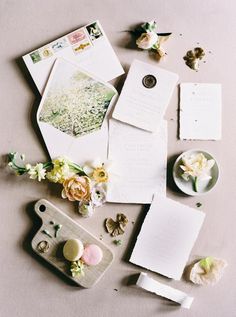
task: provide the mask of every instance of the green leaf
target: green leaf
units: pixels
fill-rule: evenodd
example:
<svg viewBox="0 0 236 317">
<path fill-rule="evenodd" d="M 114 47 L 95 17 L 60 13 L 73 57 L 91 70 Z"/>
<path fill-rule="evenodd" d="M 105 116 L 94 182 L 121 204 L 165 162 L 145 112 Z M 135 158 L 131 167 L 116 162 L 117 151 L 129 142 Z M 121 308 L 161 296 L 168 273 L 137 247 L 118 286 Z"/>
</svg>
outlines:
<svg viewBox="0 0 236 317">
<path fill-rule="evenodd" d="M 86 177 L 86 174 L 83 169 L 82 167 L 75 163 L 70 162 L 68 165 L 69 165 L 70 169 L 80 175 L 85 175 Z"/>
<path fill-rule="evenodd" d="M 211 257 L 207 257 L 203 259 L 202 259 L 199 263 L 202 269 L 203 268 L 205 271 L 205 272 L 209 272 L 211 269 L 213 262 L 213 258 Z"/>
<path fill-rule="evenodd" d="M 43 163 L 43 168 L 48 169 L 48 168 L 52 168 L 53 167 L 53 163 L 51 161 L 49 162 Z"/>
<path fill-rule="evenodd" d="M 15 157 L 16 153 L 17 152 L 12 152 L 8 153 L 8 158 L 9 162 L 13 161 Z"/>
<path fill-rule="evenodd" d="M 158 42 L 156 43 L 151 47 L 153 50 L 157 50 L 160 46 Z"/>
<path fill-rule="evenodd" d="M 196 177 L 194 177 L 193 183 L 193 187 L 195 192 L 198 192 L 198 178 Z"/>
<path fill-rule="evenodd" d="M 114 244 L 116 244 L 118 246 L 122 244 L 122 241 L 120 240 L 114 240 Z"/>
</svg>

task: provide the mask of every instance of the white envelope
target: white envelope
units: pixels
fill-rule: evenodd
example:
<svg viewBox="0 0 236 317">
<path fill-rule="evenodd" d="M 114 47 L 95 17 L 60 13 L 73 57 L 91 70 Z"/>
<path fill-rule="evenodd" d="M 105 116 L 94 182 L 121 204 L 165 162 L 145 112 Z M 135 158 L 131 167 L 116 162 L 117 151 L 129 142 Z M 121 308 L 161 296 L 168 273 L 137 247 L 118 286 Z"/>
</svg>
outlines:
<svg viewBox="0 0 236 317">
<path fill-rule="evenodd" d="M 157 194 L 155 196 L 150 208 L 145 219 L 131 256 L 130 261 L 135 264 L 146 268 L 150 270 L 176 280 L 180 279 L 183 273 L 185 266 L 203 223 L 205 216 L 203 212 L 189 207 L 170 199 Z"/>
<path fill-rule="evenodd" d="M 118 76 L 124 73 L 124 71 L 107 37 L 99 21 L 95 21 L 70 33 L 63 36 L 23 56 L 23 59 L 41 95 L 48 79 L 51 70 L 55 61 L 58 57 L 62 57 L 76 63 L 81 67 L 90 73 L 91 73 L 105 81 L 109 81 Z"/>
<path fill-rule="evenodd" d="M 166 109 L 178 80 L 178 75 L 158 67 L 136 60 L 134 60 L 131 66 L 120 96 L 112 116 L 116 119 L 137 127 L 149 131 L 153 132 L 157 131 L 159 125 L 163 118 Z"/>
<path fill-rule="evenodd" d="M 93 160 L 98 157 L 103 160 L 107 160 L 108 130 L 107 117 L 109 111 L 117 97 L 117 92 L 113 86 L 98 79 L 82 70 L 76 65 L 63 59 L 58 59 L 55 63 L 41 101 L 37 114 L 37 121 L 51 158 L 64 155 L 77 162 L 83 164 L 87 161 Z"/>
<path fill-rule="evenodd" d="M 221 139 L 221 114 L 222 110 L 221 99 L 221 84 L 199 83 L 182 83 L 180 86 L 180 137 L 181 140 L 217 140 Z"/>
<path fill-rule="evenodd" d="M 156 133 L 151 133 L 112 119 L 109 122 L 109 152 L 108 157 L 112 162 L 111 179 L 108 185 L 107 197 L 107 201 L 119 203 L 141 203 L 145 204 L 151 202 L 155 192 L 166 195 L 166 176 L 167 154 L 167 122 L 162 120 L 160 127 Z"/>
</svg>

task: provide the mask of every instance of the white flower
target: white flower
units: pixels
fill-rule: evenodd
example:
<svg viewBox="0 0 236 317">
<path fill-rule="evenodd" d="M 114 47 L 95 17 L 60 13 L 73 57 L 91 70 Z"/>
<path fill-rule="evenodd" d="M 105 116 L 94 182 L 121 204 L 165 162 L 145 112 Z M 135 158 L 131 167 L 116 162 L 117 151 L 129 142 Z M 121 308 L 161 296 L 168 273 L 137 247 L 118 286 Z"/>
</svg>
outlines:
<svg viewBox="0 0 236 317">
<path fill-rule="evenodd" d="M 78 207 L 78 211 L 83 217 L 87 218 L 92 216 L 94 212 L 94 207 L 92 203 L 90 202 L 88 203 L 80 202 Z"/>
<path fill-rule="evenodd" d="M 106 191 L 104 187 L 102 184 L 98 184 L 93 187 L 91 193 L 91 199 L 92 203 L 95 207 L 99 207 L 103 205 L 106 201 Z"/>
<path fill-rule="evenodd" d="M 158 36 L 155 32 L 151 31 L 147 31 L 146 33 L 142 33 L 141 35 L 136 41 L 137 46 L 142 49 L 149 49 L 158 42 Z"/>
<path fill-rule="evenodd" d="M 183 156 L 182 161 L 183 165 L 180 165 L 180 168 L 185 172 L 181 175 L 184 180 L 188 181 L 190 176 L 194 178 L 202 179 L 207 180 L 212 178 L 209 174 L 210 169 L 214 166 L 215 162 L 213 159 L 207 160 L 203 153 L 197 153 L 199 154 L 192 155 L 189 157 Z"/>
<path fill-rule="evenodd" d="M 88 162 L 83 168 L 84 172 L 96 183 L 107 183 L 109 180 L 109 176 L 111 176 L 107 173 L 110 171 L 111 165 L 111 161 L 102 162 L 99 158 L 91 162 Z"/>
<path fill-rule="evenodd" d="M 190 275 L 190 279 L 194 284 L 207 285 L 213 285 L 215 284 L 219 281 L 223 274 L 223 272 L 226 266 L 227 266 L 227 262 L 224 260 L 211 257 L 207 257 L 195 263 L 191 270 Z"/>
<path fill-rule="evenodd" d="M 46 174 L 48 180 L 55 183 L 62 183 L 67 179 L 73 176 L 75 173 L 70 170 L 70 166 L 69 164 L 71 163 L 67 158 L 63 157 L 59 157 L 53 160 L 52 161 L 53 165 L 53 169 L 49 172 L 47 172 L 47 176 Z"/>
<path fill-rule="evenodd" d="M 31 164 L 26 164 L 26 168 L 28 171 L 29 176 L 30 174 L 30 179 L 38 179 L 38 181 L 42 181 L 40 180 L 45 179 L 46 173 L 46 169 L 44 168 L 42 163 L 39 163 L 34 166 L 29 165 Z"/>
<path fill-rule="evenodd" d="M 32 168 L 31 164 L 27 163 L 25 166 L 26 169 L 29 170 Z"/>
</svg>

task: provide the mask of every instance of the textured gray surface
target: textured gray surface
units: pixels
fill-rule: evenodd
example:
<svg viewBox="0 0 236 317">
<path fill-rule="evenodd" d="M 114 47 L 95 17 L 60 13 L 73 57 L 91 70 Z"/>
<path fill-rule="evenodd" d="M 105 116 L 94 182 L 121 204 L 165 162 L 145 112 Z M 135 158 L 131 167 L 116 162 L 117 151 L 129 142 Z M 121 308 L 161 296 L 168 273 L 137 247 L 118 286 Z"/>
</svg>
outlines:
<svg viewBox="0 0 236 317">
<path fill-rule="evenodd" d="M 98 210 L 92 219 L 84 220 L 76 214 L 72 203 L 60 200 L 60 193 L 56 186 L 46 183 L 38 184 L 27 179 L 10 176 L 7 170 L 3 168 L 0 172 L 1 213 L 0 228 L 1 235 L 0 306 L 0 315 L 13 317 L 42 316 L 54 317 L 71 316 L 101 317 L 114 316 L 203 316 L 226 317 L 236 316 L 235 301 L 236 296 L 235 235 L 235 182 L 236 168 L 235 161 L 236 145 L 235 114 L 236 94 L 235 90 L 236 40 L 235 1 L 195 1 L 191 0 L 169 1 L 162 0 L 150 1 L 87 1 L 37 0 L 32 1 L 0 0 L 0 87 L 1 101 L 0 132 L 1 140 L 0 155 L 4 154 L 13 149 L 26 154 L 29 160 L 38 161 L 46 159 L 46 152 L 35 123 L 35 114 L 39 99 L 30 81 L 23 70 L 18 58 L 25 53 L 51 40 L 95 19 L 100 20 L 123 66 L 127 69 L 134 57 L 157 65 L 157 62 L 146 54 L 130 47 L 128 34 L 121 32 L 140 22 L 157 19 L 160 32 L 172 31 L 173 35 L 166 45 L 168 57 L 158 65 L 179 74 L 181 82 L 218 82 L 223 84 L 223 139 L 218 142 L 182 142 L 177 140 L 177 121 L 178 91 L 176 90 L 166 113 L 169 134 L 168 153 L 170 165 L 176 155 L 185 150 L 193 148 L 203 148 L 213 153 L 219 162 L 221 175 L 218 185 L 212 192 L 203 197 L 195 198 L 185 197 L 175 191 L 169 179 L 168 196 L 190 206 L 195 206 L 196 202 L 202 202 L 202 208 L 207 214 L 203 228 L 190 257 L 190 261 L 199 256 L 210 255 L 224 258 L 230 263 L 223 278 L 216 287 L 197 287 L 184 281 L 175 282 L 151 273 L 151 275 L 161 281 L 185 291 L 195 297 L 192 307 L 190 311 L 183 310 L 156 296 L 127 286 L 127 278 L 140 269 L 127 262 L 129 251 L 136 238 L 138 227 L 146 211 L 138 205 L 107 205 L 102 209 Z M 82 290 L 72 286 L 47 265 L 33 255 L 29 247 L 29 240 L 33 230 L 37 227 L 33 214 L 32 202 L 42 197 L 47 198 L 97 236 L 103 233 L 103 240 L 114 249 L 115 262 L 99 283 L 92 290 Z M 103 219 L 110 215 L 112 216 L 121 211 L 129 215 L 130 223 L 124 236 L 122 246 L 113 246 L 110 238 L 103 230 Z M 197 42 L 209 52 L 203 65 L 197 74 L 186 67 L 182 59 L 188 49 L 198 46 Z M 116 87 L 120 88 L 122 79 L 114 81 Z"/>
</svg>

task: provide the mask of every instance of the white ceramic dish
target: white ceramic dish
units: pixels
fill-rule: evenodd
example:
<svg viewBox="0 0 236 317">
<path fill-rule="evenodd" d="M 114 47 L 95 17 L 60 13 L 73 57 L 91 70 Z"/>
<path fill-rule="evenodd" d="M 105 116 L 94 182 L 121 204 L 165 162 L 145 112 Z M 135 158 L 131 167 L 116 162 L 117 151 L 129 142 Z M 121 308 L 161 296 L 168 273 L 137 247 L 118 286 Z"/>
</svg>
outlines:
<svg viewBox="0 0 236 317">
<path fill-rule="evenodd" d="M 203 150 L 195 149 L 184 152 L 177 158 L 173 167 L 173 178 L 175 182 L 175 183 L 180 190 L 186 194 L 192 196 L 197 196 L 202 195 L 210 191 L 216 184 L 219 177 L 219 168 L 217 163 L 214 157 L 209 153 Z M 189 181 L 184 180 L 181 176 L 183 172 L 180 167 L 182 160 L 183 155 L 189 156 L 193 154 L 197 154 L 199 153 L 203 153 L 205 157 L 209 160 L 214 158 L 215 162 L 214 166 L 210 169 L 209 174 L 212 178 L 209 180 L 202 180 L 198 182 L 198 192 L 194 191 L 193 182 L 193 181 L 190 177 Z"/>
</svg>

